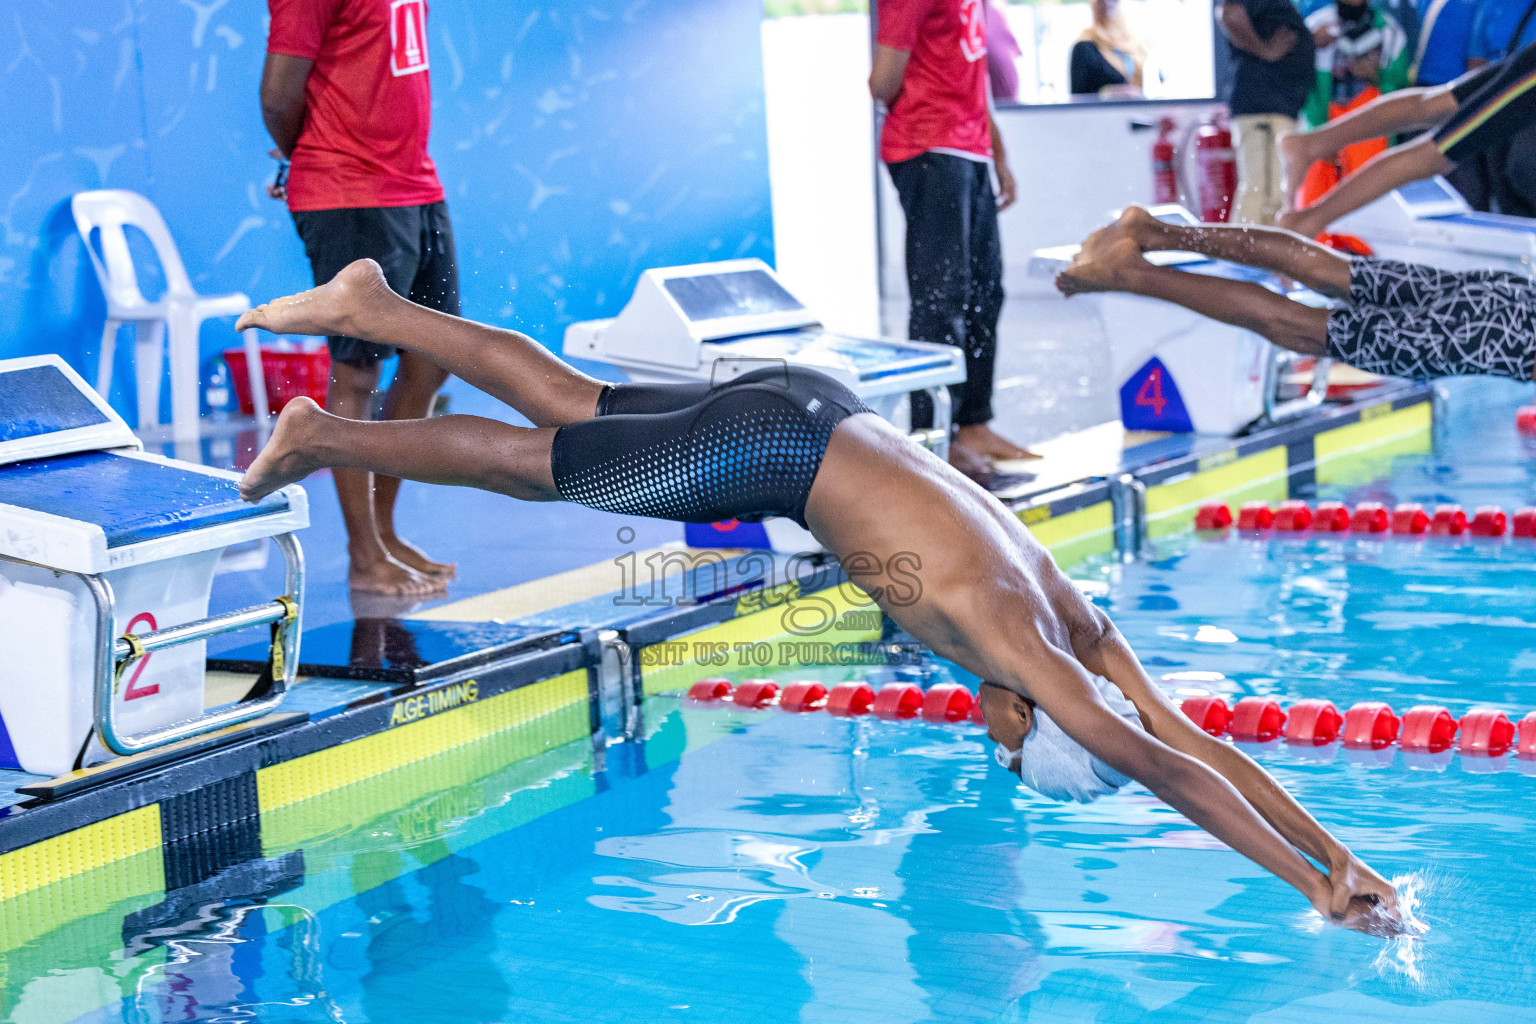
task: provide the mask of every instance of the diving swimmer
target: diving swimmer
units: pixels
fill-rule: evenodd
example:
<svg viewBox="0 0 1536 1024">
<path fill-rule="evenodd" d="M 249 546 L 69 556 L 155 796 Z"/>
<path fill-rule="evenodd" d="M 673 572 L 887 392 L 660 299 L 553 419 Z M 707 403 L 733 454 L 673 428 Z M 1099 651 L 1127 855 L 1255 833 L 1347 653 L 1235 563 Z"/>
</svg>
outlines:
<svg viewBox="0 0 1536 1024">
<path fill-rule="evenodd" d="M 1057 288 L 1067 295 L 1099 291 L 1125 292 L 1172 302 L 1214 319 L 1256 332 L 1278 346 L 1301 354 L 1332 357 L 1364 371 L 1423 380 L 1458 375 L 1498 376 L 1530 382 L 1536 369 L 1536 283 L 1523 275 L 1501 270 L 1446 271 L 1427 266 L 1366 257 L 1349 258 L 1283 229 L 1241 225 L 1179 225 L 1163 223 L 1139 207 L 1129 207 L 1115 223 L 1090 235 L 1069 267 L 1056 277 Z M 1251 282 L 1226 279 L 1148 263 L 1143 253 L 1162 250 L 1192 252 L 1269 271 L 1301 283 L 1327 297 L 1345 300 L 1337 309 L 1315 308 Z"/>
<path fill-rule="evenodd" d="M 810 370 L 779 365 L 753 371 L 725 384 L 606 384 L 577 372 L 526 336 L 427 309 L 391 292 L 375 263 L 356 261 L 322 287 L 260 306 L 244 315 L 236 327 L 306 335 L 344 334 L 417 352 L 525 415 L 532 428 L 461 414 L 411 421 L 370 422 L 333 417 L 305 398 L 291 401 L 241 484 L 242 497 L 253 501 L 322 467 L 356 468 L 433 484 L 477 487 L 524 500 L 568 500 L 611 511 L 691 522 L 788 516 L 810 529 L 857 583 L 904 629 L 935 651 L 988 681 L 978 699 L 1005 767 L 1044 788 L 1078 786 L 1084 767 L 1106 788 L 1134 778 L 1189 819 L 1293 886 L 1330 922 L 1376 934 L 1395 934 L 1402 924 L 1393 887 L 1334 838 L 1268 774 L 1239 750 L 1200 731 L 1158 689 L 1106 615 L 1086 600 L 1023 525 L 986 491 L 874 414 L 841 384 Z M 910 566 L 920 566 L 920 587 L 910 587 Z"/>
</svg>

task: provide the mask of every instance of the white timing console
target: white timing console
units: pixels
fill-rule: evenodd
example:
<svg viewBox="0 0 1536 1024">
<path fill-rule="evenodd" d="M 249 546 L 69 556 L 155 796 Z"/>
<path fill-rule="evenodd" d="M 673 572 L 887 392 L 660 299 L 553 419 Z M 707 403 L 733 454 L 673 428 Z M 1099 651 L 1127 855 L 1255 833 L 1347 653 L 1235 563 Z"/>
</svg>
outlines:
<svg viewBox="0 0 1536 1024">
<path fill-rule="evenodd" d="M 963 353 L 953 346 L 902 340 L 853 338 L 825 330 L 816 315 L 787 290 L 769 265 L 755 258 L 646 270 L 618 317 L 572 324 L 566 329 L 564 354 L 611 364 L 638 381 L 726 381 L 771 362 L 786 362 L 813 368 L 840 380 L 880 415 L 909 430 L 908 393 L 921 390 L 933 395 L 935 410 L 933 430 L 921 439 L 941 454 L 946 453 L 951 406 L 946 386 L 965 380 Z"/>
</svg>

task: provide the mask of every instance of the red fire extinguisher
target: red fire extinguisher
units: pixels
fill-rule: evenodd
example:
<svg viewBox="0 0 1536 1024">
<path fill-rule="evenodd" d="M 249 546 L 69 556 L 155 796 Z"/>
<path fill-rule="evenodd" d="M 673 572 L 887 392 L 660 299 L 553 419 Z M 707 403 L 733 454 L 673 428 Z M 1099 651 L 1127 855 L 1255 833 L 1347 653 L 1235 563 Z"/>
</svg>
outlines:
<svg viewBox="0 0 1536 1024">
<path fill-rule="evenodd" d="M 1200 219 L 1205 222 L 1226 222 L 1229 218 L 1237 183 L 1236 163 L 1231 132 L 1227 125 L 1225 112 L 1217 108 L 1195 133 L 1195 141 L 1199 211 Z"/>
<path fill-rule="evenodd" d="M 1157 124 L 1158 136 L 1152 147 L 1154 202 L 1159 204 L 1176 203 L 1179 199 L 1178 176 L 1175 162 L 1176 147 L 1172 137 L 1177 124 L 1171 117 L 1162 117 Z"/>
</svg>

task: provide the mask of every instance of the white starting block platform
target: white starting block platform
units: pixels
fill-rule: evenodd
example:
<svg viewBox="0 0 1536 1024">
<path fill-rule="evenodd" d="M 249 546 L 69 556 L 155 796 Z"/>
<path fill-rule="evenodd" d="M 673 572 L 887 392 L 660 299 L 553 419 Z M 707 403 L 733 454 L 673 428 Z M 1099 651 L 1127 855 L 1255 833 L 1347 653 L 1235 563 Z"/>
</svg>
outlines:
<svg viewBox="0 0 1536 1024">
<path fill-rule="evenodd" d="M 1329 360 L 1317 359 L 1310 390 L 1302 397 L 1281 401 L 1278 392 L 1294 358 L 1255 333 L 1207 318 L 1170 302 L 1123 293 L 1086 293 L 1067 300 L 1093 307 L 1111 345 L 1113 371 L 1120 398 L 1121 421 L 1126 430 L 1237 436 L 1255 425 L 1278 423 L 1317 407 L 1326 395 Z M 1274 275 L 1187 252 L 1153 252 L 1145 255 L 1149 262 L 1195 274 L 1254 282 L 1297 300 L 1320 305 L 1327 301 L 1309 290 L 1286 290 Z M 1081 248 L 1078 244 L 1039 249 L 1029 263 L 1029 276 L 1047 282 L 1067 267 Z M 1199 223 L 1187 210 L 1172 203 L 1149 208 L 1160 220 L 1189 225 Z"/>
<path fill-rule="evenodd" d="M 1476 212 L 1445 178 L 1437 176 L 1399 188 L 1336 222 L 1329 230 L 1356 235 L 1368 243 L 1380 257 L 1430 265 L 1449 270 L 1506 269 L 1531 276 L 1536 258 L 1536 219 Z"/>
<path fill-rule="evenodd" d="M 788 363 L 812 368 L 840 380 L 879 414 L 904 429 L 910 429 L 909 393 L 924 390 L 934 398 L 934 427 L 920 439 L 942 455 L 947 453 L 950 413 L 948 386 L 965 380 L 964 355 L 957 347 L 906 340 L 854 338 L 825 330 L 816 315 L 785 288 L 769 265 L 756 258 L 646 270 L 626 306 L 616 318 L 575 323 L 566 328 L 564 354 L 614 365 L 635 380 L 661 382 L 706 381 L 722 383 L 770 363 Z"/>
<path fill-rule="evenodd" d="M 128 754 L 267 714 L 281 701 L 297 662 L 303 558 L 292 532 L 308 524 L 306 496 L 292 485 L 252 505 L 239 499 L 237 475 L 147 454 L 122 419 L 56 355 L 0 361 L 0 686 L 0 766 L 56 775 L 120 754 Z M 267 537 L 276 539 L 287 563 L 285 592 L 270 603 L 210 618 L 206 615 L 215 565 L 225 547 Z M 245 700 L 208 712 L 204 707 L 205 641 L 213 635 L 258 626 L 272 627 L 267 670 Z"/>
</svg>

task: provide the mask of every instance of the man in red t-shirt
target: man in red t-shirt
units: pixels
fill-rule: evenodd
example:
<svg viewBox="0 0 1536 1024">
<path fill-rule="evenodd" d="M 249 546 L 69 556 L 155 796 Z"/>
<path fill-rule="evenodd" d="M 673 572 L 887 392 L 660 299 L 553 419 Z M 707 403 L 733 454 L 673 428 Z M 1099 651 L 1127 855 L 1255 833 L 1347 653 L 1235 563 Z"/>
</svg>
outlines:
<svg viewBox="0 0 1536 1024">
<path fill-rule="evenodd" d="M 967 381 L 951 389 L 955 404 L 951 463 L 972 477 L 984 480 L 993 471 L 992 460 L 1030 458 L 1032 454 L 994 433 L 990 427 L 998 322 L 1003 299 L 1001 258 L 997 213 L 1014 201 L 1014 187 L 988 101 L 984 0 L 877 0 L 878 31 L 870 81 L 871 93 L 888 111 L 881 134 L 881 158 L 888 166 L 907 220 L 906 265 L 911 301 L 908 333 L 913 339 L 956 345 L 966 352 Z M 996 170 L 999 190 L 995 195 L 990 174 Z"/>
<path fill-rule="evenodd" d="M 353 261 L 365 257 L 378 261 L 392 290 L 418 303 L 456 316 L 460 310 L 456 254 L 444 194 L 428 151 L 430 98 L 426 0 L 269 0 L 270 30 L 260 95 L 264 120 L 281 156 L 292 161 L 286 183 L 269 189 L 275 197 L 286 199 L 318 286 Z M 443 590 L 455 567 L 432 560 L 395 533 L 394 508 L 400 480 L 352 470 L 333 472 L 348 539 L 352 589 L 394 595 L 421 595 Z M 371 419 L 383 361 L 397 353 L 393 348 L 345 336 L 329 337 L 332 365 L 326 409 L 352 419 Z M 447 372 L 417 354 L 399 351 L 399 365 L 381 406 L 384 419 L 413 419 L 428 416 Z"/>
</svg>

